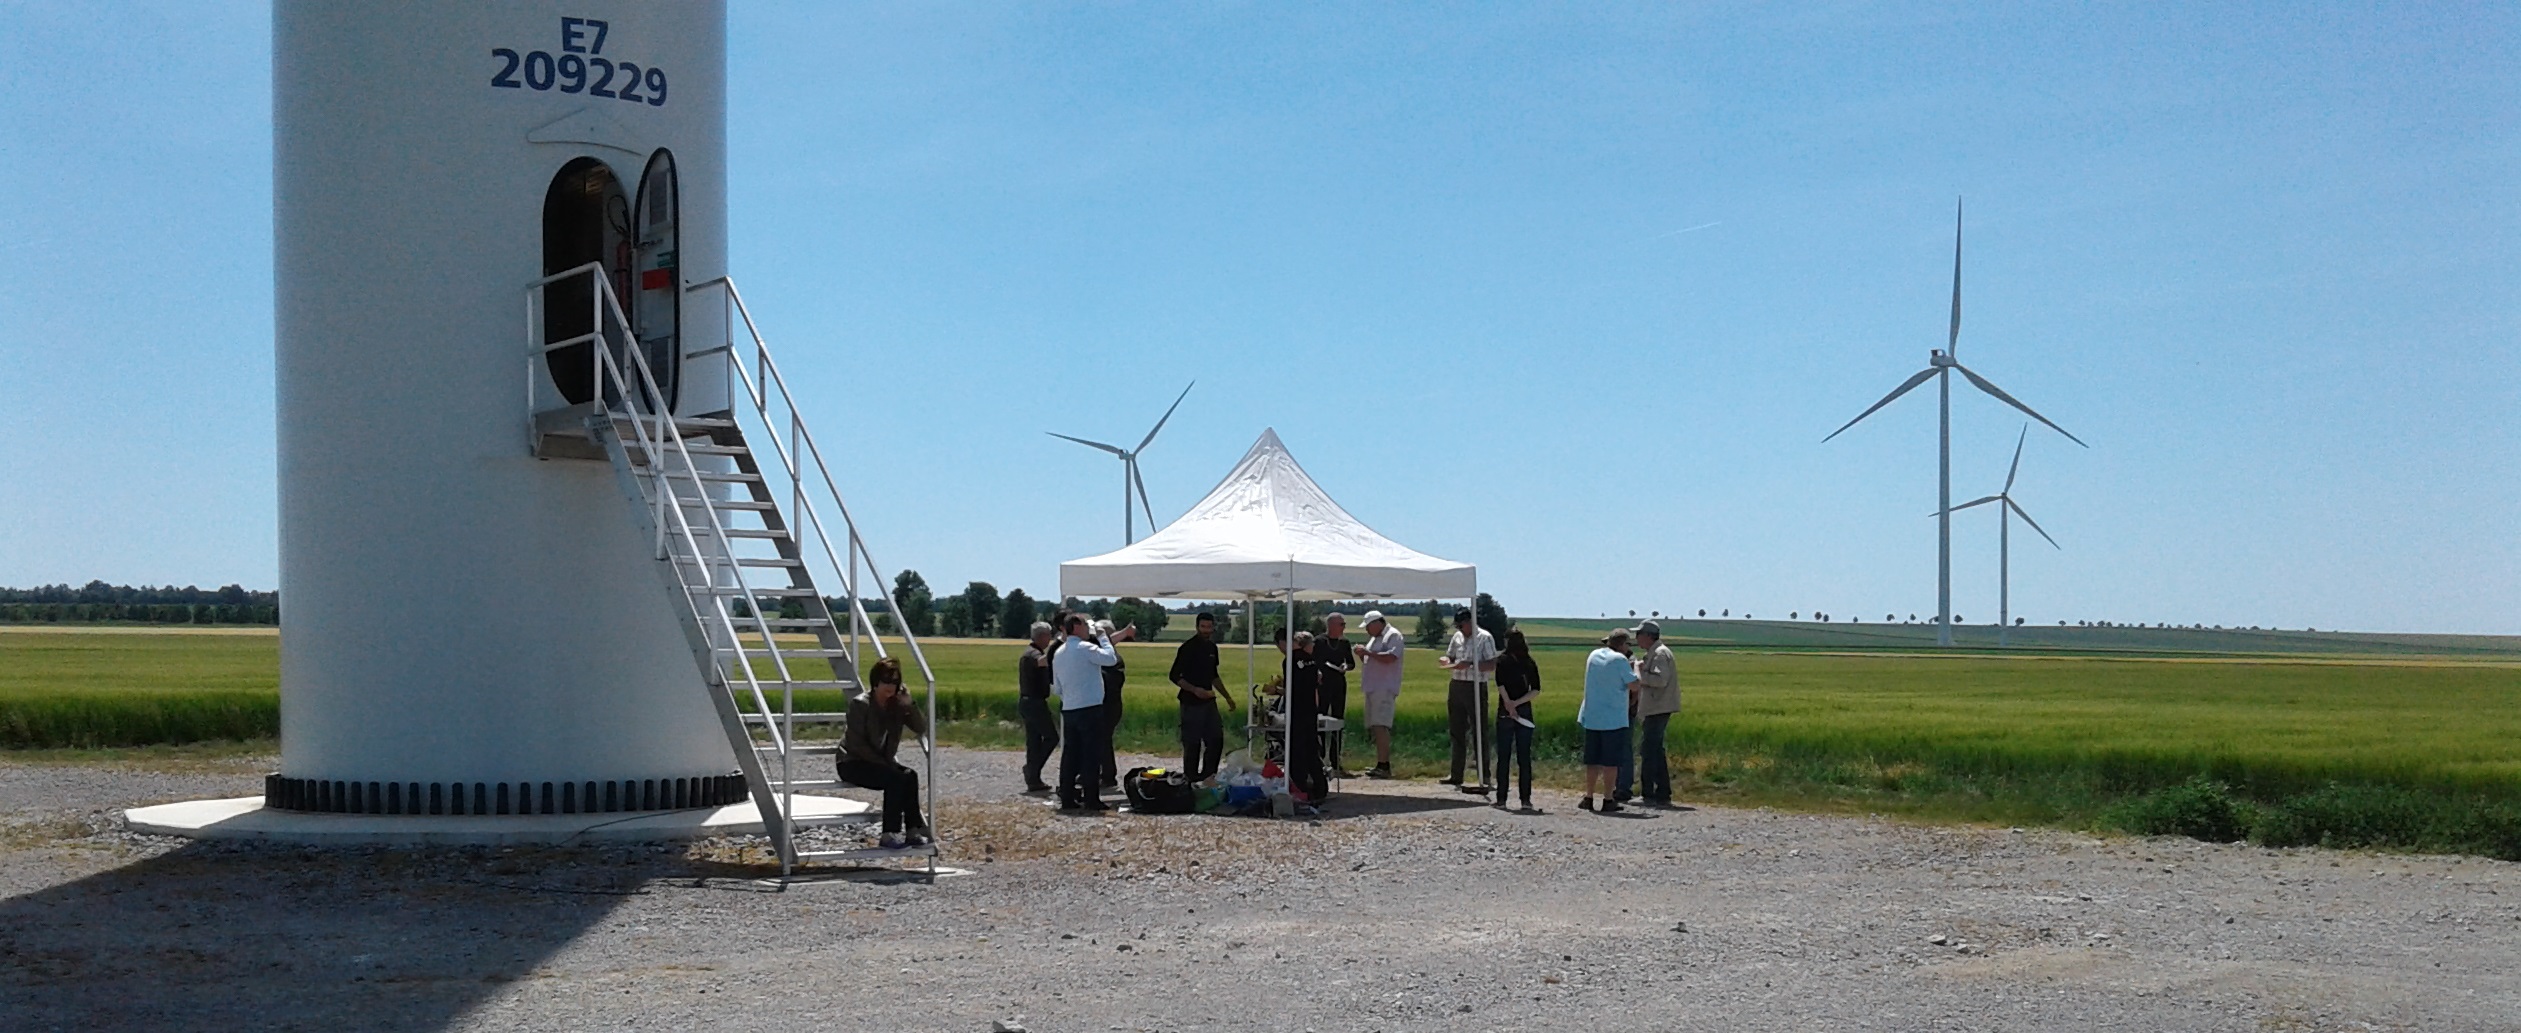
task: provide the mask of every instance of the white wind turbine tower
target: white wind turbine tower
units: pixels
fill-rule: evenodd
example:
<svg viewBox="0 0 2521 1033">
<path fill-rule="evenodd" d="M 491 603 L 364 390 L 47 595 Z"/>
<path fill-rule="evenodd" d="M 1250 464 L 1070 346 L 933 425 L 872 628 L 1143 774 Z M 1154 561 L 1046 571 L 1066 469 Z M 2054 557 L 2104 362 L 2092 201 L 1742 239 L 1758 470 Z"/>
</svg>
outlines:
<svg viewBox="0 0 2521 1033">
<path fill-rule="evenodd" d="M 1111 453 L 1124 462 L 1124 519 L 1125 545 L 1134 543 L 1134 513 L 1131 508 L 1131 496 L 1134 489 L 1138 504 L 1145 509 L 1151 532 L 1157 526 L 1138 470 L 1137 459 L 1195 385 L 1195 380 L 1189 384 L 1134 449 L 1125 449 L 1109 444 L 1047 431 L 1051 436 L 1074 442 Z"/>
<path fill-rule="evenodd" d="M 1950 326 L 1946 349 L 1930 351 L 1929 365 L 1827 437 L 1826 442 L 1931 378 L 1939 381 L 1940 398 L 1938 531 L 1938 646 L 1951 646 L 1950 417 L 1950 373 L 1956 370 L 1974 386 L 2081 445 L 2085 443 L 1957 361 L 1957 341 L 1961 317 L 1961 206 L 1956 200 L 1955 258 Z"/>
<path fill-rule="evenodd" d="M 1998 503 L 2000 515 L 2000 613 L 1998 646 L 2003 647 L 2009 644 L 2008 638 L 2011 621 L 2009 606 L 2009 521 L 2011 515 L 2019 515 L 2053 547 L 2062 549 L 2009 494 L 2015 481 L 2027 433 L 2026 423 L 2017 439 L 2017 447 L 2003 489 L 1998 493 L 1952 507 L 1951 513 L 1990 503 Z"/>
</svg>

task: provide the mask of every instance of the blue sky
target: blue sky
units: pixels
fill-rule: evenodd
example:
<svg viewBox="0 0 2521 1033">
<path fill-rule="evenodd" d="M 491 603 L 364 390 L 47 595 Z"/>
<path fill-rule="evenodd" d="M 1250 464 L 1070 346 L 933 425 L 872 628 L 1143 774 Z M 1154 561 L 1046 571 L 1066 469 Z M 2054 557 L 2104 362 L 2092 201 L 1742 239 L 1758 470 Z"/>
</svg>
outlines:
<svg viewBox="0 0 2521 1033">
<path fill-rule="evenodd" d="M 972 578 L 1047 593 L 1059 560 L 1117 546 L 1118 463 L 1041 432 L 1133 441 L 1187 380 L 1200 384 L 1144 461 L 1160 518 L 1189 506 L 1268 425 L 1359 518 L 1421 550 L 1470 561 L 1513 611 L 1932 612 L 1934 404 L 1923 390 L 1824 446 L 1819 439 L 1922 365 L 1945 331 L 1954 196 L 1970 205 L 1963 360 L 2093 445 L 2033 433 L 2017 495 L 2065 549 L 2016 540 L 2015 611 L 2022 617 L 2521 633 L 2521 347 L 2521 15 L 2503 6 L 1483 5 L 737 5 L 730 21 L 733 270 L 827 436 L 864 459 L 842 472 L 879 555 L 949 590 Z M 0 314 L 0 581 L 275 582 L 267 15 L 259 6 L 6 4 L 0 4 L 0 238 L 10 276 Z M 1994 491 L 2022 421 L 1971 392 L 1955 396 L 1955 495 Z M 1956 525 L 1956 610 L 1980 622 L 1995 611 L 1993 515 L 1974 510 Z"/>
</svg>

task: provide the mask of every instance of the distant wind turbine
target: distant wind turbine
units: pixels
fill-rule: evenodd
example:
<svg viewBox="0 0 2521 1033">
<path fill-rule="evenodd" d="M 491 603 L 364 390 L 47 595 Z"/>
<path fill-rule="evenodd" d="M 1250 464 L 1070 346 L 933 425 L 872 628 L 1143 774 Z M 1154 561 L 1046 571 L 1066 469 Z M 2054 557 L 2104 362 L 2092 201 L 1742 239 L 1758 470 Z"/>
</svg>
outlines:
<svg viewBox="0 0 2521 1033">
<path fill-rule="evenodd" d="M 1974 386 L 2081 445 L 2088 445 L 1957 361 L 1957 339 L 1961 321 L 1961 205 L 1956 201 L 1955 258 L 1950 326 L 1946 349 L 1930 351 L 1929 365 L 1827 437 L 1825 443 L 1929 379 L 1937 379 L 1940 392 L 1939 470 L 1938 645 L 1952 645 L 1950 494 L 1950 373 L 1956 369 Z"/>
<path fill-rule="evenodd" d="M 2009 520 L 2011 515 L 2019 515 L 2053 547 L 2062 549 L 2009 494 L 2015 481 L 2027 433 L 2027 423 L 2017 438 L 2017 448 L 2003 488 L 1999 493 L 1981 498 L 1953 507 L 1951 513 L 1990 503 L 2000 503 L 2000 598 L 1999 647 L 2007 646 L 2011 620 L 2009 606 Z"/>
<path fill-rule="evenodd" d="M 1050 436 L 1077 443 L 1111 453 L 1124 462 L 1124 520 L 1125 544 L 1134 544 L 1134 521 L 1136 516 L 1131 507 L 1131 497 L 1134 490 L 1138 505 L 1144 508 L 1151 532 L 1156 525 L 1137 464 L 1138 457 L 1152 441 L 1195 384 L 1195 380 L 1189 384 L 1135 448 L 1126 450 L 1114 445 L 1051 432 Z"/>
</svg>

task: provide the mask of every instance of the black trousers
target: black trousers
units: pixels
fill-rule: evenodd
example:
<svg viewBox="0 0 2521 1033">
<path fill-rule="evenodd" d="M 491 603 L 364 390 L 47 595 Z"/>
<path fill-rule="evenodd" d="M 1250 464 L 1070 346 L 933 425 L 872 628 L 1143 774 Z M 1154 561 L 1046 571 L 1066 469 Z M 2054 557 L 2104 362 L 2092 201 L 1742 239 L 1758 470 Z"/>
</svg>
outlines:
<svg viewBox="0 0 2521 1033">
<path fill-rule="evenodd" d="M 1042 773 L 1051 755 L 1059 746 L 1061 738 L 1058 716 L 1047 697 L 1021 697 L 1019 701 L 1019 710 L 1024 728 L 1026 751 L 1024 775 L 1028 788 L 1043 784 Z"/>
<path fill-rule="evenodd" d="M 1059 766 L 1058 798 L 1064 804 L 1072 806 L 1099 800 L 1100 771 L 1107 733 L 1101 705 L 1062 710 L 1064 743 Z"/>
<path fill-rule="evenodd" d="M 1102 707 L 1104 714 L 1104 736 L 1102 740 L 1099 772 L 1102 784 L 1108 787 L 1116 786 L 1119 773 L 1116 755 L 1116 733 L 1123 720 L 1125 710 L 1124 699 L 1120 692 L 1107 689 Z"/>
<path fill-rule="evenodd" d="M 1286 741 L 1287 768 L 1291 785 L 1303 790 L 1310 799 L 1318 803 L 1327 794 L 1327 777 L 1322 765 L 1322 743 L 1317 717 L 1319 712 L 1318 699 L 1303 699 L 1304 692 L 1290 693 L 1288 731 Z"/>
<path fill-rule="evenodd" d="M 898 833 L 907 828 L 924 829 L 926 824 L 919 809 L 918 775 L 913 769 L 897 764 L 887 766 L 866 761 L 843 758 L 836 763 L 838 778 L 854 786 L 882 792 L 882 832 Z"/>
<path fill-rule="evenodd" d="M 1478 719 L 1477 693 L 1475 683 L 1462 680 L 1450 681 L 1448 692 L 1448 724 L 1451 748 L 1450 759 L 1450 778 L 1456 782 L 1464 782 L 1466 767 L 1474 754 L 1472 747 L 1474 724 Z"/>
<path fill-rule="evenodd" d="M 1180 732 L 1183 749 L 1183 770 L 1193 782 L 1203 781 L 1214 776 L 1220 764 L 1224 742 L 1224 728 L 1216 700 L 1183 701 L 1180 705 Z"/>
<path fill-rule="evenodd" d="M 1519 785 L 1521 801 L 1528 806 L 1531 800 L 1534 730 L 1511 717 L 1501 714 L 1494 723 L 1494 793 L 1500 804 L 1507 799 L 1509 781 L 1519 763 Z"/>
<path fill-rule="evenodd" d="M 1349 689 L 1343 681 L 1325 687 L 1323 704 L 1325 715 L 1342 719 L 1343 729 L 1331 734 L 1329 740 L 1328 764 L 1331 769 L 1345 770 L 1343 758 L 1344 736 L 1344 724 L 1349 702 Z"/>
</svg>

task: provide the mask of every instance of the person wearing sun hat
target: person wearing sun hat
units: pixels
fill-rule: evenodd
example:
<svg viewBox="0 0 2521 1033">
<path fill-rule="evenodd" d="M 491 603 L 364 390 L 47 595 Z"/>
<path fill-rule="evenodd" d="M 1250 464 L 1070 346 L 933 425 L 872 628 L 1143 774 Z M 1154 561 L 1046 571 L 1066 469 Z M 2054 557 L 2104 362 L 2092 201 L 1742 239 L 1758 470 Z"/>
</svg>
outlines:
<svg viewBox="0 0 2521 1033">
<path fill-rule="evenodd" d="M 1360 664 L 1360 688 L 1365 706 L 1365 720 L 1376 751 L 1377 763 L 1367 774 L 1372 778 L 1391 778 L 1392 733 L 1402 678 L 1405 640 L 1401 632 L 1392 626 L 1378 609 L 1365 614 L 1362 623 L 1367 636 L 1366 644 L 1353 647 Z"/>
</svg>

